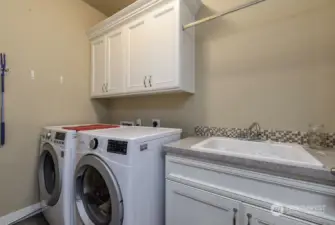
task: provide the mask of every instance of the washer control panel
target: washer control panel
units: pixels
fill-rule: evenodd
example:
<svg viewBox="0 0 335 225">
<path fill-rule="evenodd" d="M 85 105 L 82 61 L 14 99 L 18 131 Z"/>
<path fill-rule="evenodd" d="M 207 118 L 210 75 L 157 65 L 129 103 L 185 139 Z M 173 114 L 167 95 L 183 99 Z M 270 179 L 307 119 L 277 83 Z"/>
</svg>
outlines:
<svg viewBox="0 0 335 225">
<path fill-rule="evenodd" d="M 108 141 L 107 152 L 112 153 L 120 154 L 123 155 L 127 155 L 127 149 L 128 143 L 125 141 L 109 140 Z"/>
</svg>

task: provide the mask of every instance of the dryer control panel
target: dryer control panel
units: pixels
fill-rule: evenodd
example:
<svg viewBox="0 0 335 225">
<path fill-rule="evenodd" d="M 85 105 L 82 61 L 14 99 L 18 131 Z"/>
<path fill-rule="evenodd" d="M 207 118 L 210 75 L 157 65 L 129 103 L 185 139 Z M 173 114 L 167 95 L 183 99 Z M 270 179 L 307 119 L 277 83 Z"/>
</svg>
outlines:
<svg viewBox="0 0 335 225">
<path fill-rule="evenodd" d="M 66 136 L 66 133 L 60 132 L 56 132 L 54 138 L 54 143 L 56 144 L 60 144 L 64 145 L 65 140 Z"/>
<path fill-rule="evenodd" d="M 127 149 L 128 143 L 125 141 L 109 140 L 108 141 L 107 152 L 119 154 L 123 155 L 127 155 Z"/>
</svg>

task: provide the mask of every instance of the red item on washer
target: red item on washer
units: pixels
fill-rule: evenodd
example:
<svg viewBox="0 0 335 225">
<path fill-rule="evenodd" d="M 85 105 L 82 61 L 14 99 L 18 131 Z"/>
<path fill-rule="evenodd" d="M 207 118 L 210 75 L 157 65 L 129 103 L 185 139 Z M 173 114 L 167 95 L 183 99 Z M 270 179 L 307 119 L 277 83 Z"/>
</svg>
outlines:
<svg viewBox="0 0 335 225">
<path fill-rule="evenodd" d="M 94 124 L 90 125 L 75 126 L 69 127 L 64 127 L 62 128 L 68 130 L 81 131 L 93 130 L 102 129 L 117 128 L 121 127 L 119 125 L 115 125 L 101 124 Z"/>
</svg>

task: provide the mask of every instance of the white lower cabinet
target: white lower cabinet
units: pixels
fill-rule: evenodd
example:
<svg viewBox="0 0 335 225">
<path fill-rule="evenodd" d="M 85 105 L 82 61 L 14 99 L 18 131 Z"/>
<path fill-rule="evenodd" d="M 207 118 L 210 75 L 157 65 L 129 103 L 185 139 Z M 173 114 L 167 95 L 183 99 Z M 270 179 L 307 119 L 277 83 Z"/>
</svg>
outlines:
<svg viewBox="0 0 335 225">
<path fill-rule="evenodd" d="M 285 216 L 284 215 L 276 216 L 269 211 L 247 204 L 212 193 L 172 181 L 167 180 L 166 185 L 166 225 L 235 225 L 317 225 L 312 223 L 303 221 Z"/>
<path fill-rule="evenodd" d="M 166 225 L 280 225 L 335 225 L 335 188 L 334 186 L 267 174 L 266 171 L 262 173 L 228 166 L 205 160 L 167 154 L 166 157 L 165 169 L 166 185 Z"/>
<path fill-rule="evenodd" d="M 167 181 L 166 192 L 166 225 L 235 225 L 239 224 L 239 202 L 214 194 L 171 181 Z"/>
</svg>

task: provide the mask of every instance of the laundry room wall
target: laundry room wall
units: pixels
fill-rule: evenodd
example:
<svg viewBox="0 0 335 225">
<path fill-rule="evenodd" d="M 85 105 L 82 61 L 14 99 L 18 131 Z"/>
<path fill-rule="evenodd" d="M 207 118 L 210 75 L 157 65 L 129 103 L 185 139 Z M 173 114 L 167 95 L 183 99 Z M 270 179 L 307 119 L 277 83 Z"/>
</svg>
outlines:
<svg viewBox="0 0 335 225">
<path fill-rule="evenodd" d="M 196 30 L 196 95 L 177 94 L 111 99 L 109 109 L 110 121 L 115 123 L 121 120 L 134 120 L 141 117 L 145 125 L 151 125 L 151 118 L 160 118 L 162 126 L 183 128 L 187 133 L 193 133 L 194 125 L 204 125 L 224 127 L 246 127 L 257 120 L 263 128 L 291 130 L 308 130 L 308 123 L 326 124 L 326 131 L 335 132 L 335 25 L 335 0 L 271 0 L 198 26 Z M 198 14 L 198 19 L 233 8 L 251 0 L 203 0 L 203 5 Z"/>
<path fill-rule="evenodd" d="M 89 85 L 90 69 L 90 45 L 85 31 L 106 17 L 80 0 L 6 0 L 0 2 L 0 52 L 6 52 L 10 73 L 6 76 L 5 103 L 6 135 L 6 145 L 0 149 L 0 217 L 6 214 L 34 204 L 38 202 L 38 190 L 36 169 L 38 157 L 39 132 L 43 126 L 52 125 L 95 122 L 104 120 L 107 105 L 100 101 L 90 101 Z M 33 78 L 30 70 L 34 71 Z"/>
</svg>

